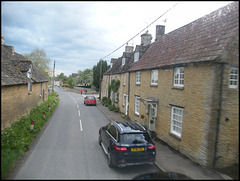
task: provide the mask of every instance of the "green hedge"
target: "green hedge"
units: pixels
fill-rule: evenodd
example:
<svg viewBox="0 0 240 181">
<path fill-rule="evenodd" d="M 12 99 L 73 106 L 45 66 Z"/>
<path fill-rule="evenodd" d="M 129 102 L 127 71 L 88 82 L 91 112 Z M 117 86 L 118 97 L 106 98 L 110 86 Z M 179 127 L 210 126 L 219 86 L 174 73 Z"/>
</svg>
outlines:
<svg viewBox="0 0 240 181">
<path fill-rule="evenodd" d="M 40 105 L 32 108 L 29 114 L 21 117 L 19 121 L 14 122 L 11 126 L 1 131 L 1 179 L 4 179 L 15 165 L 16 161 L 20 160 L 24 155 L 24 154 L 29 148 L 29 147 L 45 123 L 50 117 L 57 106 L 59 102 L 59 98 L 56 92 L 54 92 L 48 96 L 48 100 Z M 30 128 L 32 120 L 34 120 L 34 128 L 33 132 L 30 132 Z M 45 112 L 45 120 L 43 116 L 43 112 Z M 48 109 L 50 104 L 50 110 Z M 54 104 L 55 101 L 55 106 Z"/>
</svg>

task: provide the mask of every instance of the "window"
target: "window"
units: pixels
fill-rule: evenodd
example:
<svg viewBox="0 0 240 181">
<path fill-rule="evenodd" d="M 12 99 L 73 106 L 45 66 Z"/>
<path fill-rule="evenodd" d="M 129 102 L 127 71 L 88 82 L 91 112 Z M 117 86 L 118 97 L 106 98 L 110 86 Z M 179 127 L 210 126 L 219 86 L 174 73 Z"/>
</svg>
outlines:
<svg viewBox="0 0 240 181">
<path fill-rule="evenodd" d="M 184 68 L 182 67 L 178 68 L 175 68 L 174 73 L 174 86 L 183 87 L 184 85 Z"/>
<path fill-rule="evenodd" d="M 137 73 L 136 71 L 136 84 L 140 84 L 141 76 L 140 72 L 141 73 L 139 70 Z"/>
<path fill-rule="evenodd" d="M 158 70 L 152 70 L 151 75 L 151 85 L 158 85 Z"/>
<path fill-rule="evenodd" d="M 126 61 L 125 57 L 123 58 L 122 59 L 122 66 L 125 65 L 125 59 Z"/>
<path fill-rule="evenodd" d="M 126 74 L 124 74 L 124 80 L 123 85 L 126 85 Z"/>
<path fill-rule="evenodd" d="M 171 133 L 172 133 L 180 137 L 181 137 L 182 129 L 182 120 L 183 112 L 182 108 L 174 107 L 173 105 L 172 109 L 171 120 Z"/>
<path fill-rule="evenodd" d="M 109 130 L 109 132 L 113 137 L 113 139 L 114 137 L 116 141 L 117 139 L 117 133 L 116 128 L 112 125 Z"/>
<path fill-rule="evenodd" d="M 117 104 L 118 101 L 118 97 L 116 92 L 115 94 L 115 101 Z"/>
<path fill-rule="evenodd" d="M 42 96 L 42 83 L 40 83 L 40 96 Z"/>
<path fill-rule="evenodd" d="M 135 99 L 135 114 L 139 115 L 139 111 L 140 101 L 140 97 L 136 96 Z"/>
<path fill-rule="evenodd" d="M 135 52 L 137 53 L 134 53 L 134 62 L 137 62 L 139 59 L 139 52 Z"/>
<path fill-rule="evenodd" d="M 238 88 L 238 68 L 231 68 L 230 71 L 229 87 L 230 88 Z"/>
<path fill-rule="evenodd" d="M 107 85 L 109 81 L 109 77 L 106 78 L 107 83 Z"/>
</svg>

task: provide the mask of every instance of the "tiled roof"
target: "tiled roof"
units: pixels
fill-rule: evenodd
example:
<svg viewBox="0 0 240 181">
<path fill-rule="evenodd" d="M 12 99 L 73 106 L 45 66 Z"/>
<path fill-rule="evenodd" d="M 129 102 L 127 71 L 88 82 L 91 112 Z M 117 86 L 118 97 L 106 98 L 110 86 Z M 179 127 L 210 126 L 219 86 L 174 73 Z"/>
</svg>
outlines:
<svg viewBox="0 0 240 181">
<path fill-rule="evenodd" d="M 136 62 L 134 62 L 134 54 L 135 52 L 139 52 L 139 56 L 141 57 L 144 52 L 151 46 L 149 45 L 147 46 L 137 45 L 134 52 L 124 52 L 122 56 L 117 59 L 112 59 L 112 60 L 114 63 L 113 67 L 107 70 L 104 74 L 104 75 L 119 74 L 127 72 Z M 122 65 L 122 58 L 125 57 L 126 59 L 125 65 Z"/>
<path fill-rule="evenodd" d="M 130 68 L 130 71 L 134 71 L 147 69 L 151 69 L 179 64 L 190 63 L 204 61 L 210 61 L 215 60 L 220 57 L 222 52 L 233 36 L 239 33 L 239 2 L 234 2 L 211 13 L 180 28 L 162 36 L 158 40 L 154 42 L 151 46 L 135 65 Z"/>
<path fill-rule="evenodd" d="M 13 50 L 12 46 L 2 45 L 1 46 L 1 86 L 12 85 L 23 84 L 27 84 L 29 81 L 28 76 L 27 78 L 26 73 L 29 69 L 31 63 L 33 66 L 32 77 L 31 81 L 34 82 L 45 82 L 49 81 L 48 77 L 47 77 L 30 61 L 25 57 L 24 56 L 13 51 Z"/>
</svg>

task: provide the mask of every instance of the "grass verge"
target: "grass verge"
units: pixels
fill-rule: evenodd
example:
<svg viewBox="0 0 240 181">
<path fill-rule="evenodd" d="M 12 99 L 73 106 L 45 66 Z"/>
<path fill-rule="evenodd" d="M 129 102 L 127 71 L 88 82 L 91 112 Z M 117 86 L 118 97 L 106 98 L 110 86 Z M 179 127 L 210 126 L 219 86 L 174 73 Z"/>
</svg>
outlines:
<svg viewBox="0 0 240 181">
<path fill-rule="evenodd" d="M 1 131 L 1 179 L 5 179 L 18 161 L 23 157 L 26 151 L 28 151 L 29 147 L 45 123 L 50 117 L 57 106 L 59 102 L 59 98 L 56 92 L 54 92 L 48 96 L 48 100 L 40 105 L 32 108 L 29 114 L 22 116 L 19 120 L 15 122 L 9 127 Z M 34 128 L 32 132 L 30 130 L 31 123 L 34 119 Z M 45 117 L 43 116 L 45 112 Z M 49 108 L 50 105 L 50 110 Z"/>
</svg>

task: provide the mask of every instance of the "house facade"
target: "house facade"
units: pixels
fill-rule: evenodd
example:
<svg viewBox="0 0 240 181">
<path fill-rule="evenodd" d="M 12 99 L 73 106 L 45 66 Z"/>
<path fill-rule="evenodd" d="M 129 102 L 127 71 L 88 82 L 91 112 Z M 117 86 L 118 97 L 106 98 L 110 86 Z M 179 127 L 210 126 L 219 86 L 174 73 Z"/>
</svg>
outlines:
<svg viewBox="0 0 240 181">
<path fill-rule="evenodd" d="M 238 163 L 239 157 L 239 83 L 238 79 L 239 75 L 239 20 L 238 11 L 239 6 L 238 2 L 234 2 L 225 7 L 218 10 L 176 30 L 162 36 L 157 39 L 138 62 L 130 69 L 130 85 L 129 114 L 130 118 L 137 121 L 146 126 L 150 130 L 155 131 L 158 137 L 169 145 L 203 166 L 210 167 L 224 168 Z M 141 76 L 141 81 L 137 80 L 139 73 Z"/>
<path fill-rule="evenodd" d="M 121 81 L 119 91 L 119 101 L 118 105 L 123 113 L 128 105 L 128 111 L 127 113 L 131 120 L 135 120 L 142 124 L 149 130 L 155 132 L 157 137 L 175 149 L 179 151 L 194 161 L 205 167 L 216 168 L 222 168 L 234 165 L 239 163 L 239 50 L 239 2 L 234 2 L 186 25 L 167 34 L 164 34 L 164 29 L 157 25 L 157 30 L 161 29 L 156 35 L 156 39 L 141 57 L 139 60 L 131 64 L 127 70 L 120 72 L 121 59 L 111 59 L 116 66 L 109 70 L 103 78 L 102 89 L 106 89 L 106 82 L 112 75 L 116 74 L 121 75 Z M 128 98 L 128 103 L 124 102 L 126 94 Z"/>
<path fill-rule="evenodd" d="M 14 47 L 12 46 L 5 45 L 2 37 L 1 52 L 1 131 L 5 128 L 10 127 L 12 123 L 16 121 L 23 115 L 28 113 L 32 107 L 39 105 L 43 102 L 48 100 L 48 83 L 49 79 L 30 61 L 20 54 L 14 51 Z"/>
</svg>

